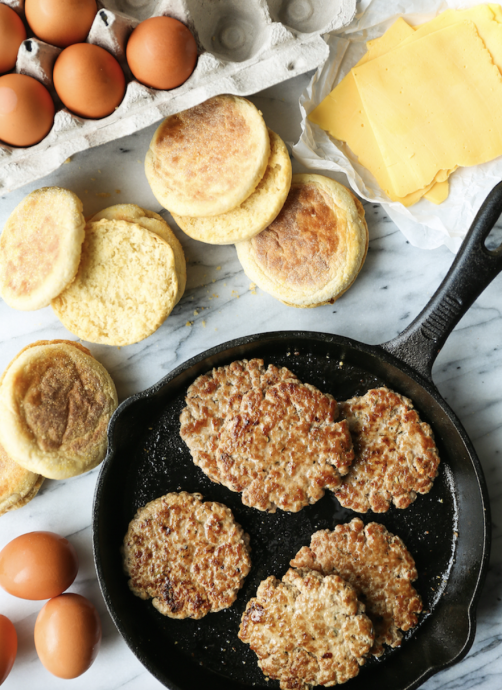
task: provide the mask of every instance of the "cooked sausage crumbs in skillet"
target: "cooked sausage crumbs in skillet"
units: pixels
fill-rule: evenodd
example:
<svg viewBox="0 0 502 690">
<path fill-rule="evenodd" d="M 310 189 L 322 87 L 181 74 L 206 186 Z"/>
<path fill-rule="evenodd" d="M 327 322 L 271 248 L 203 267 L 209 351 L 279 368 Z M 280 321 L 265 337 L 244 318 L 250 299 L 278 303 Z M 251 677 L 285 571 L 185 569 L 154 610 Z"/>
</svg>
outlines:
<svg viewBox="0 0 502 690">
<path fill-rule="evenodd" d="M 333 491 L 340 487 L 342 476 L 346 474 L 354 456 L 347 421 L 338 421 L 338 405 L 331 395 L 324 394 L 309 384 L 303 384 L 290 370 L 269 365 L 265 370 L 262 359 L 235 361 L 197 378 L 187 391 L 186 406 L 181 415 L 181 436 L 190 449 L 194 462 L 214 481 L 242 494 L 243 504 L 273 513 L 278 508 L 285 511 L 296 512 L 322 498 L 327 487 Z"/>
<path fill-rule="evenodd" d="M 340 404 L 341 414 L 348 423 L 354 446 L 355 458 L 348 474 L 343 478 L 341 487 L 336 491 L 336 496 L 342 506 L 363 513 L 371 509 L 375 512 L 386 512 L 392 503 L 399 508 L 406 508 L 414 501 L 418 493 L 425 494 L 431 489 L 440 462 L 430 426 L 421 421 L 410 400 L 386 388 L 372 389 L 362 397 L 355 397 Z"/>
<path fill-rule="evenodd" d="M 201 494 L 182 492 L 168 494 L 152 501 L 139 510 L 129 526 L 123 545 L 124 569 L 130 578 L 129 586 L 133 593 L 143 599 L 153 598 L 153 606 L 161 613 L 171 618 L 187 618 L 200 619 L 208 613 L 218 611 L 232 605 L 251 567 L 249 537 L 235 521 L 230 509 L 217 502 L 203 502 Z"/>
<path fill-rule="evenodd" d="M 418 623 L 417 615 L 422 609 L 422 601 L 411 583 L 418 577 L 414 561 L 400 537 L 391 534 L 382 524 L 370 523 L 365 527 L 360 518 L 354 518 L 350 523 L 337 525 L 334 531 L 320 530 L 312 535 L 310 547 L 302 547 L 289 565 L 298 568 L 310 568 L 325 575 L 336 573 L 353 586 L 359 598 L 365 605 L 367 614 L 372 621 L 375 629 L 375 642 L 370 652 L 375 656 L 381 656 L 384 651 L 383 643 L 395 648 L 401 644 L 402 631 L 407 631 Z"/>
<path fill-rule="evenodd" d="M 280 680 L 281 690 L 305 690 L 317 685 L 328 687 L 344 682 L 357 675 L 373 643 L 374 635 L 371 621 L 364 613 L 364 607 L 358 599 L 354 588 L 336 574 L 325 576 L 312 570 L 290 568 L 281 581 L 271 575 L 259 585 L 256 597 L 250 600 L 243 615 L 239 633 L 240 639 L 249 644 L 258 657 L 258 664 L 267 677 Z"/>
</svg>

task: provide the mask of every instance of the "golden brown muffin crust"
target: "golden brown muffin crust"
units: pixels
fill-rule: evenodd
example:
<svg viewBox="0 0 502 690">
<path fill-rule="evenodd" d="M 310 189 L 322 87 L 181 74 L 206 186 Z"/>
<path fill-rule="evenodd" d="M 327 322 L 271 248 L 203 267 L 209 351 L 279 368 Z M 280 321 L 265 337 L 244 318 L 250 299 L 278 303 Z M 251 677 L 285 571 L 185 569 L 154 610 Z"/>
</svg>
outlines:
<svg viewBox="0 0 502 690">
<path fill-rule="evenodd" d="M 339 243 L 339 232 L 346 232 L 341 226 L 347 224 L 343 215 L 336 215 L 326 201 L 322 190 L 312 184 L 293 184 L 281 212 L 268 228 L 251 240 L 254 245 L 257 260 L 270 275 L 274 275 L 282 283 L 300 289 L 304 286 L 320 290 L 330 279 L 332 272 L 332 257 L 336 256 Z"/>
<path fill-rule="evenodd" d="M 50 360 L 38 360 L 29 367 L 18 372 L 14 383 L 19 403 L 19 409 L 24 417 L 24 422 L 43 451 L 58 451 L 78 454 L 85 450 L 89 443 L 93 444 L 106 433 L 107 415 L 103 416 L 108 404 L 107 396 L 103 393 L 101 383 L 95 372 L 83 361 L 72 360 L 66 353 L 58 352 L 52 356 Z"/>
<path fill-rule="evenodd" d="M 23 349 L 8 365 L 0 382 L 0 435 L 6 451 L 15 462 L 30 471 L 51 478 L 60 479 L 75 476 L 93 468 L 102 461 L 106 453 L 108 422 L 117 405 L 117 394 L 113 381 L 104 367 L 82 345 L 71 341 L 58 340 L 54 341 L 39 341 Z"/>
<path fill-rule="evenodd" d="M 242 203 L 254 190 L 264 174 L 270 154 L 270 144 L 267 128 L 259 112 L 252 103 L 243 98 L 229 95 L 221 95 L 212 98 L 194 107 L 167 118 L 159 127 L 152 140 L 145 162 L 147 178 L 157 199 L 169 210 L 180 215 L 197 216 L 211 216 L 227 212 Z"/>
</svg>

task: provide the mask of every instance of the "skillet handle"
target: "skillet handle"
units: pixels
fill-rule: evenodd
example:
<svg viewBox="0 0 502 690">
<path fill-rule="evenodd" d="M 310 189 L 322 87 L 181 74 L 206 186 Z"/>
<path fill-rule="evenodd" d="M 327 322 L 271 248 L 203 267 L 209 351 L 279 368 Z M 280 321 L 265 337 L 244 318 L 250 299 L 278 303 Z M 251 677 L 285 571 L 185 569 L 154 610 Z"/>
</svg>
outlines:
<svg viewBox="0 0 502 690">
<path fill-rule="evenodd" d="M 430 381 L 432 366 L 440 350 L 453 329 L 481 293 L 502 270 L 502 244 L 495 250 L 489 250 L 485 244 L 486 239 L 502 212 L 502 181 L 491 190 L 476 216 L 447 275 L 429 302 L 411 324 L 396 338 L 380 345 L 386 350 Z"/>
</svg>

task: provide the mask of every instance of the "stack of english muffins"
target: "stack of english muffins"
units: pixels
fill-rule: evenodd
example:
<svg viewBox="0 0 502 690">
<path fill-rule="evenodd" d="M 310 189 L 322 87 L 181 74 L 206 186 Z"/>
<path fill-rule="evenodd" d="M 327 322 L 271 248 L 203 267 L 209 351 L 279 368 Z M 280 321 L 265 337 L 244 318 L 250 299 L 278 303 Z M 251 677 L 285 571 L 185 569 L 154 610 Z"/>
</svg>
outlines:
<svg viewBox="0 0 502 690">
<path fill-rule="evenodd" d="M 236 244 L 238 257 L 246 274 L 254 283 L 286 304 L 297 307 L 313 307 L 333 302 L 351 286 L 363 265 L 368 247 L 368 231 L 362 205 L 348 189 L 331 179 L 320 175 L 292 175 L 291 162 L 285 145 L 278 135 L 268 130 L 259 110 L 245 98 L 222 94 L 183 112 L 167 118 L 156 131 L 146 156 L 145 169 L 148 181 L 157 200 L 170 212 L 181 229 L 193 239 L 213 244 Z"/>
<path fill-rule="evenodd" d="M 168 225 L 160 215 L 131 204 L 117 205 L 104 210 L 85 223 L 80 199 L 70 191 L 55 187 L 35 190 L 18 205 L 9 218 L 0 237 L 0 294 L 9 305 L 17 309 L 32 310 L 51 305 L 66 328 L 75 335 L 90 342 L 121 346 L 135 343 L 149 336 L 163 323 L 183 294 L 186 284 L 186 263 L 181 245 Z"/>
<path fill-rule="evenodd" d="M 164 120 L 155 133 L 146 156 L 145 172 L 153 192 L 159 202 L 171 213 L 182 230 L 192 238 L 213 244 L 231 244 L 252 238 L 272 222 L 284 204 L 291 182 L 291 164 L 285 144 L 278 135 L 268 129 L 261 114 L 251 102 L 243 98 L 229 95 L 221 95 Z"/>
</svg>

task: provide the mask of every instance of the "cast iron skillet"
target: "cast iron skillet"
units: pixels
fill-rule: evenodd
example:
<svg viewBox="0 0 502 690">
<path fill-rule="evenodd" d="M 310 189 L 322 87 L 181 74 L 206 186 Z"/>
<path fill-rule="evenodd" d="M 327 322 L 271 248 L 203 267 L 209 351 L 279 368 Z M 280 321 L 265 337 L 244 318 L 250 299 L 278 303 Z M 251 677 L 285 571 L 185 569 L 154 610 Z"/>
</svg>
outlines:
<svg viewBox="0 0 502 690">
<path fill-rule="evenodd" d="M 380 660 L 370 659 L 347 687 L 358 690 L 371 686 L 373 690 L 412 690 L 436 672 L 460 660 L 471 647 L 475 632 L 475 609 L 488 564 L 490 537 L 489 503 L 481 466 L 466 432 L 432 382 L 431 369 L 438 352 L 463 314 L 502 268 L 502 247 L 490 252 L 484 242 L 502 210 L 502 182 L 493 189 L 476 218 L 446 278 L 424 310 L 398 338 L 377 347 L 334 335 L 310 332 L 276 332 L 241 338 L 221 345 L 190 359 L 149 389 L 121 403 L 109 426 L 109 453 L 100 473 L 95 495 L 93 526 L 95 564 L 102 592 L 112 618 L 128 645 L 149 671 L 171 690 L 243 690 L 247 688 L 278 688 L 277 681 L 266 681 L 257 665 L 255 655 L 237 637 L 240 618 L 248 600 L 255 595 L 259 581 L 272 574 L 281 578 L 299 547 L 309 543 L 312 532 L 352 519 L 357 514 L 341 507 L 329 490 L 321 501 L 294 514 L 279 512 L 270 515 L 242 505 L 240 495 L 212 482 L 192 463 L 188 449 L 179 437 L 179 417 L 188 385 L 199 375 L 240 358 L 262 357 L 267 364 L 285 365 L 304 380 L 342 400 L 383 384 L 411 398 L 423 419 L 432 425 L 441 458 L 440 472 L 429 495 L 419 496 L 408 509 L 360 515 L 364 522 L 377 521 L 402 538 L 416 560 L 419 577 L 415 584 L 425 603 L 419 626 L 405 636 L 401 648 L 387 651 Z M 139 507 L 169 491 L 200 491 L 206 499 L 226 503 L 251 537 L 253 567 L 233 607 L 199 620 L 172 620 L 159 614 L 148 601 L 139 600 L 130 592 L 122 567 L 120 549 L 128 524 Z"/>
</svg>

